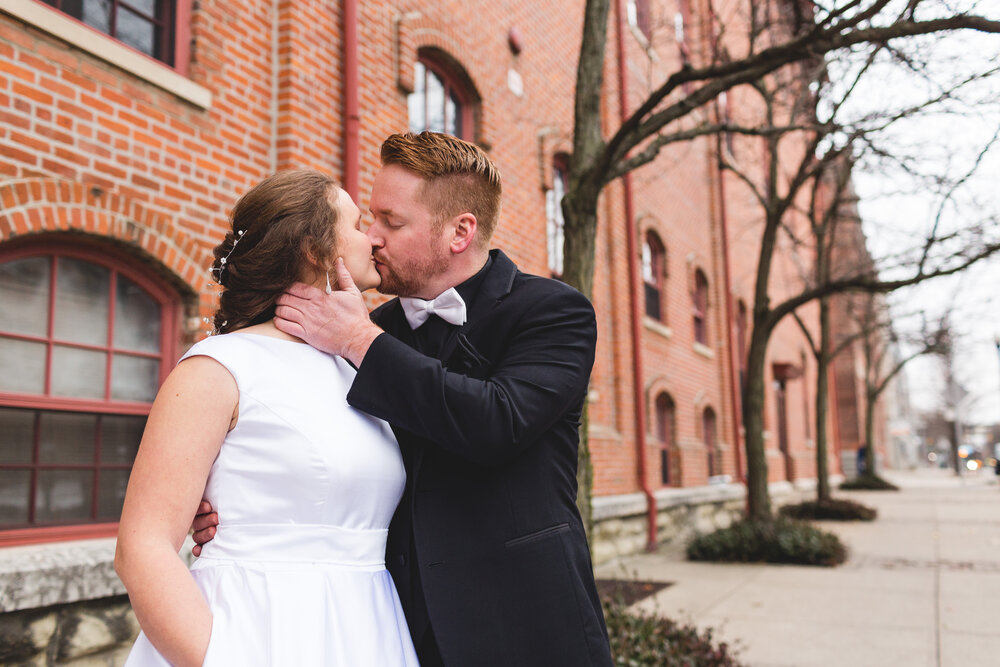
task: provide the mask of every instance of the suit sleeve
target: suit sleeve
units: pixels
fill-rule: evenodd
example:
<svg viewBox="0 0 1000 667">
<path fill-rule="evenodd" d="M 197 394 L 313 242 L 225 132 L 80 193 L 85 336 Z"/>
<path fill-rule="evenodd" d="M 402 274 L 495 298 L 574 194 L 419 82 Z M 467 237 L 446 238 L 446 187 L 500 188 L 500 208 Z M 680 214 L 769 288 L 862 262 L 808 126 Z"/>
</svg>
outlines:
<svg viewBox="0 0 1000 667">
<path fill-rule="evenodd" d="M 379 335 L 363 360 L 347 399 L 352 406 L 435 443 L 462 458 L 485 466 L 510 461 L 581 402 L 586 392 L 594 359 L 596 339 L 596 321 L 591 303 L 579 292 L 562 290 L 538 302 L 522 316 L 501 358 L 494 362 L 490 378 L 476 379 L 445 369 L 440 361 L 423 355 L 388 334 Z"/>
</svg>

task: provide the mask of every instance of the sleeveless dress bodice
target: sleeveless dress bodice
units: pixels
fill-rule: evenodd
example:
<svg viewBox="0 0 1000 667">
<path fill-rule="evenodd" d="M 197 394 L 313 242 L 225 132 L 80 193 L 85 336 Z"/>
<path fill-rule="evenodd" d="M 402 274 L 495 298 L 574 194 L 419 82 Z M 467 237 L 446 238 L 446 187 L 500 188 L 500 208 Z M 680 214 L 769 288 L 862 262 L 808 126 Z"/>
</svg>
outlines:
<svg viewBox="0 0 1000 667">
<path fill-rule="evenodd" d="M 356 372 L 344 359 L 319 352 L 303 343 L 239 332 L 209 337 L 193 346 L 183 358 L 208 355 L 230 371 L 239 389 L 238 421 L 225 439 L 210 472 L 204 496 L 220 515 L 219 529 L 190 570 L 213 612 L 213 629 L 204 665 L 417 665 L 417 661 L 393 583 L 383 564 L 388 526 L 403 491 L 405 474 L 398 446 L 388 424 L 351 408 L 345 399 Z M 142 634 L 125 664 L 131 667 L 167 664 Z"/>
</svg>

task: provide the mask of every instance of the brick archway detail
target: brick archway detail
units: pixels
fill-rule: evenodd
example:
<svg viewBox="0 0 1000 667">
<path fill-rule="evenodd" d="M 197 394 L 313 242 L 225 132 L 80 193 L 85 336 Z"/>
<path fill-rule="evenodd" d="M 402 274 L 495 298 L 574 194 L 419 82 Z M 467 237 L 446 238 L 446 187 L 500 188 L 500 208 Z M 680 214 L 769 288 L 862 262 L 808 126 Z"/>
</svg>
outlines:
<svg viewBox="0 0 1000 667">
<path fill-rule="evenodd" d="M 397 86 L 405 95 L 414 91 L 414 74 L 412 64 L 417 61 L 419 52 L 424 49 L 432 49 L 441 53 L 463 70 L 462 74 L 468 79 L 468 83 L 480 99 L 477 106 L 478 124 L 476 141 L 487 147 L 492 145 L 493 130 L 490 124 L 486 104 L 482 102 L 477 83 L 491 79 L 486 71 L 477 71 L 477 61 L 459 59 L 458 54 L 465 53 L 462 36 L 437 17 L 422 12 L 410 12 L 400 15 L 394 20 L 395 56 L 394 66 Z"/>
<path fill-rule="evenodd" d="M 79 232 L 97 237 L 116 240 L 154 259 L 197 294 L 204 294 L 210 281 L 207 269 L 209 258 L 205 250 L 173 224 L 168 216 L 149 209 L 141 202 L 93 186 L 49 177 L 16 179 L 0 182 L 0 242 L 36 234 L 64 232 Z"/>
</svg>

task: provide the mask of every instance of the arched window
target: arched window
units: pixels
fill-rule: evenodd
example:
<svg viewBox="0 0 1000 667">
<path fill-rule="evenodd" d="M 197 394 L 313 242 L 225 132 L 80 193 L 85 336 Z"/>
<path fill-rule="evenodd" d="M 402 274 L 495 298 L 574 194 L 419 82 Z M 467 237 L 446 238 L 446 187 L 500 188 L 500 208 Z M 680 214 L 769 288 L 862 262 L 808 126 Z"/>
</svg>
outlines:
<svg viewBox="0 0 1000 667">
<path fill-rule="evenodd" d="M 153 398 L 161 382 L 175 360 L 176 294 L 151 279 L 141 267 L 95 249 L 51 241 L 0 252 L 0 473 L 0 541 L 13 542 L 81 534 L 50 527 L 115 522 L 119 517 L 130 470 Z"/>
<path fill-rule="evenodd" d="M 718 460 L 719 456 L 717 439 L 716 416 L 714 410 L 710 407 L 706 407 L 702 413 L 702 425 L 703 441 L 706 449 L 708 477 L 713 477 L 721 473 L 721 462 Z"/>
<path fill-rule="evenodd" d="M 561 203 L 566 191 L 567 167 L 565 156 L 560 155 L 553 159 L 552 176 L 552 187 L 546 191 L 546 230 L 548 257 L 548 267 L 553 277 L 561 277 L 563 271 L 564 222 Z"/>
<path fill-rule="evenodd" d="M 695 282 L 693 298 L 693 313 L 694 333 L 695 341 L 704 345 L 708 345 L 708 329 L 707 322 L 708 300 L 708 280 L 700 269 L 695 272 Z"/>
<path fill-rule="evenodd" d="M 677 7 L 674 17 L 674 27 L 675 39 L 678 45 L 683 63 L 689 63 L 691 55 L 689 28 L 691 21 L 690 4 L 689 0 L 678 0 Z"/>
<path fill-rule="evenodd" d="M 675 408 L 674 403 L 670 396 L 665 392 L 658 395 L 655 402 L 656 434 L 660 449 L 661 483 L 665 486 L 676 484 L 679 471 L 674 463 L 675 449 Z"/>
<path fill-rule="evenodd" d="M 410 131 L 419 132 L 426 130 L 451 134 L 468 141 L 474 141 L 473 114 L 472 108 L 474 97 L 456 74 L 438 58 L 426 54 L 422 54 L 414 65 L 414 84 L 413 91 L 407 98 Z"/>
<path fill-rule="evenodd" d="M 626 13 L 629 24 L 640 32 L 648 43 L 652 33 L 652 23 L 651 10 L 649 0 L 628 0 L 626 6 Z"/>
<path fill-rule="evenodd" d="M 662 302 L 663 298 L 663 285 L 666 273 L 666 252 L 663 244 L 655 232 L 650 230 L 645 235 L 642 247 L 642 276 L 644 284 L 646 316 L 662 322 L 664 310 Z"/>
</svg>

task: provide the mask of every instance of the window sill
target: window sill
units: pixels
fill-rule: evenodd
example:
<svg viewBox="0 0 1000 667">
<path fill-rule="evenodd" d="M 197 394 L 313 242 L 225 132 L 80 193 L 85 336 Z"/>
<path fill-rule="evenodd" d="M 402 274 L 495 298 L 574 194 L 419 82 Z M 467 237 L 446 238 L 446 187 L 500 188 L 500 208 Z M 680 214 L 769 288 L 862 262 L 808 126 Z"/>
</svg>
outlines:
<svg viewBox="0 0 1000 667">
<path fill-rule="evenodd" d="M 714 351 L 709 347 L 701 343 L 696 342 L 692 344 L 694 352 L 708 359 L 714 359 L 715 355 Z"/>
<path fill-rule="evenodd" d="M 180 74 L 173 69 L 70 17 L 63 13 L 36 0 L 0 0 L 0 11 L 8 14 L 156 86 L 185 100 L 202 109 L 210 109 L 212 101 L 211 91 Z"/>
<path fill-rule="evenodd" d="M 125 593 L 124 587 L 114 571 L 115 537 L 2 548 L 0 552 L 0 613 L 45 607 L 54 605 L 121 595 Z M 180 553 L 187 562 L 193 560 L 190 550 L 194 542 L 188 537 Z"/>
<path fill-rule="evenodd" d="M 670 339 L 672 336 L 672 329 L 658 321 L 648 316 L 644 316 L 643 323 L 645 328 L 665 338 Z"/>
</svg>

